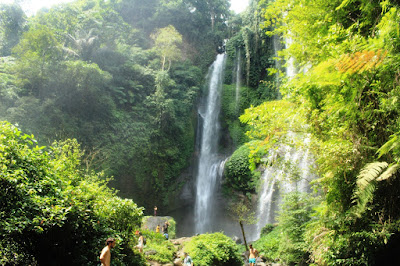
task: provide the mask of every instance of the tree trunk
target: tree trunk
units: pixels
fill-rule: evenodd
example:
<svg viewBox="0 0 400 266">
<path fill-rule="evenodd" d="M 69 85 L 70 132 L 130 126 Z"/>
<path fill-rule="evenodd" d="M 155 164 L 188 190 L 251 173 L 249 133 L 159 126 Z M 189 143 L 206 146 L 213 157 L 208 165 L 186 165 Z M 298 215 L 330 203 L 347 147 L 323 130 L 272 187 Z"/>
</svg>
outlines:
<svg viewBox="0 0 400 266">
<path fill-rule="evenodd" d="M 246 239 L 244 230 L 242 221 L 239 222 L 241 228 L 244 241 L 246 249 L 246 251 L 248 251 L 248 247 Z"/>
</svg>

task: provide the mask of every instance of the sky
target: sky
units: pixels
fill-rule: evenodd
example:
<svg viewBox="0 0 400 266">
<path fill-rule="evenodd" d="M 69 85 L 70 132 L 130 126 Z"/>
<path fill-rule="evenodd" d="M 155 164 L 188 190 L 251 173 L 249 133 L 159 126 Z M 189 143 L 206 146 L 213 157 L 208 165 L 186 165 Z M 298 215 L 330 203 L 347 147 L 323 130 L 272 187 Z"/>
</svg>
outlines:
<svg viewBox="0 0 400 266">
<path fill-rule="evenodd" d="M 236 11 L 234 12 L 239 13 L 245 10 L 249 3 L 249 0 L 231 0 L 231 10 Z"/>
<path fill-rule="evenodd" d="M 63 3 L 67 2 L 71 2 L 74 0 L 22 0 L 16 2 L 22 2 L 24 11 L 29 15 L 36 13 L 40 8 L 45 7 L 49 8 L 50 7 L 55 4 Z M 231 0 L 231 8 L 234 12 L 239 13 L 245 10 L 245 9 L 248 5 L 249 0 Z M 0 0 L 0 3 L 10 4 L 11 3 L 15 1 L 13 0 Z"/>
</svg>

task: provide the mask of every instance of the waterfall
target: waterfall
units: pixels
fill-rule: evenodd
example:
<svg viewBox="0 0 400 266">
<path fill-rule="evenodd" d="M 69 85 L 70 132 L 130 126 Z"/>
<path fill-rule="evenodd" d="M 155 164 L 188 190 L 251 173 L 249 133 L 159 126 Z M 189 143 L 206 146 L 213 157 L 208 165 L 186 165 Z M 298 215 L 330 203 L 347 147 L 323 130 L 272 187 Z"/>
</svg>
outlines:
<svg viewBox="0 0 400 266">
<path fill-rule="evenodd" d="M 218 144 L 220 127 L 219 123 L 220 103 L 220 97 L 223 80 L 223 74 L 225 63 L 226 54 L 219 54 L 214 62 L 210 67 L 208 77 L 208 94 L 205 104 L 199 108 L 200 117 L 202 118 L 202 122 L 200 142 L 200 151 L 196 184 L 195 220 L 195 229 L 196 233 L 204 233 L 212 230 L 213 221 L 214 197 L 219 186 L 220 180 L 222 173 L 223 165 L 225 161 L 218 153 Z"/>
<path fill-rule="evenodd" d="M 280 51 L 282 50 L 282 46 L 280 37 L 278 35 L 274 35 L 272 38 L 274 55 L 274 62 L 275 68 L 279 71 L 277 71 L 275 74 L 275 81 L 279 83 L 279 72 L 278 72 L 282 70 L 282 64 L 280 59 L 278 59 L 278 51 Z"/>
<path fill-rule="evenodd" d="M 305 147 L 297 148 L 283 144 L 276 149 L 272 147 L 268 159 L 269 164 L 265 168 L 261 177 L 261 185 L 259 194 L 257 210 L 256 209 L 257 221 L 254 233 L 251 237 L 252 240 L 256 240 L 260 237 L 261 229 L 267 224 L 274 223 L 276 211 L 279 210 L 279 206 L 282 202 L 283 195 L 287 193 L 297 191 L 306 193 L 310 191 L 309 182 L 315 178 L 315 177 L 311 170 L 314 166 L 314 162 L 309 155 L 309 150 L 307 146 L 311 140 L 307 137 L 302 141 Z M 301 137 L 289 132 L 287 138 L 292 142 Z M 295 181 L 289 178 L 290 174 L 286 169 L 290 167 L 296 176 Z"/>
<path fill-rule="evenodd" d="M 293 57 L 290 57 L 287 62 L 286 65 L 286 75 L 289 79 L 290 80 L 296 76 L 297 72 L 295 65 L 295 62 Z M 287 50 L 293 42 L 291 38 L 285 38 L 285 44 Z"/>
<path fill-rule="evenodd" d="M 240 93 L 241 77 L 241 51 L 240 49 L 236 49 L 238 50 L 237 54 L 236 65 L 236 84 L 235 99 L 235 103 L 236 109 L 238 112 L 239 108 L 239 97 Z"/>
</svg>

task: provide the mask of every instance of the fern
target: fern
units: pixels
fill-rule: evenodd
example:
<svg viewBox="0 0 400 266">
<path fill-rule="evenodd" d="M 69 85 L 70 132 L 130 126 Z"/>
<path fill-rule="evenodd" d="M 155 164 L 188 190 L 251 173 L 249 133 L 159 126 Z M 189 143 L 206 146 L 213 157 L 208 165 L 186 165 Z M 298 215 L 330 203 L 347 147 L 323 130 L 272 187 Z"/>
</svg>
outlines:
<svg viewBox="0 0 400 266">
<path fill-rule="evenodd" d="M 358 176 L 357 184 L 357 188 L 355 192 L 353 197 L 356 204 L 352 209 L 352 213 L 357 217 L 361 217 L 361 214 L 365 212 L 367 208 L 367 204 L 373 201 L 374 194 L 376 187 L 376 182 L 379 181 L 383 174 L 387 172 L 388 162 L 374 162 L 368 164 L 363 168 Z"/>
<path fill-rule="evenodd" d="M 400 167 L 399 158 L 400 142 L 397 134 L 393 134 L 390 138 L 378 151 L 378 159 L 392 151 L 395 156 L 395 162 L 390 164 L 386 162 L 375 162 L 367 164 L 361 171 L 357 178 L 357 187 L 355 192 L 353 196 L 353 202 L 357 204 L 352 208 L 352 213 L 358 217 L 366 210 L 368 203 L 372 202 L 377 183 L 378 182 L 387 180 L 393 177 L 398 171 Z"/>
<path fill-rule="evenodd" d="M 400 144 L 397 133 L 396 135 L 395 133 L 394 135 L 390 136 L 390 140 L 385 143 L 378 151 L 378 156 L 379 158 L 393 150 L 395 151 L 399 150 Z"/>
<path fill-rule="evenodd" d="M 400 165 L 396 163 L 397 164 L 392 164 L 375 180 L 380 181 L 386 180 L 390 178 L 397 172 L 400 167 Z"/>
<path fill-rule="evenodd" d="M 377 180 L 375 179 L 379 178 L 384 169 L 388 167 L 388 163 L 384 162 L 374 162 L 368 164 L 363 168 L 358 176 L 357 185 L 359 190 L 362 190 L 366 188 L 371 182 Z"/>
</svg>

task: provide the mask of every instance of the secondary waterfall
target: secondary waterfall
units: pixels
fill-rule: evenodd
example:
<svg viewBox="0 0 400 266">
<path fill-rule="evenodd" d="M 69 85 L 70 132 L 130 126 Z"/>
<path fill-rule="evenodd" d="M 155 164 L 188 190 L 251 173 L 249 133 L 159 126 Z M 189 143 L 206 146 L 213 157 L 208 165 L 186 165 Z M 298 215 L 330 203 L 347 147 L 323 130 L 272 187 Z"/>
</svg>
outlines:
<svg viewBox="0 0 400 266">
<path fill-rule="evenodd" d="M 295 62 L 293 57 L 290 57 L 287 62 L 286 65 L 286 76 L 290 79 L 294 78 L 297 73 L 296 67 L 295 66 Z M 285 38 L 285 42 L 286 50 L 293 42 L 291 38 Z"/>
<path fill-rule="evenodd" d="M 271 149 L 268 159 L 269 164 L 264 170 L 261 179 L 262 184 L 259 194 L 258 204 L 256 212 L 258 222 L 257 222 L 255 230 L 251 237 L 252 240 L 256 240 L 260 237 L 261 229 L 267 224 L 275 223 L 275 215 L 282 200 L 282 196 L 286 193 L 297 191 L 302 192 L 309 192 L 310 188 L 308 183 L 316 177 L 311 170 L 314 165 L 312 158 L 310 158 L 307 146 L 310 141 L 307 137 L 303 140 L 304 147 L 297 148 L 287 145 L 281 145 L 276 149 Z M 288 139 L 294 139 L 299 137 L 292 133 L 288 133 Z M 294 182 L 289 176 L 289 175 L 293 176 L 293 172 L 295 173 L 296 177 Z M 291 174 L 287 169 L 287 168 L 291 169 Z"/>
<path fill-rule="evenodd" d="M 200 151 L 196 184 L 195 220 L 195 233 L 203 233 L 212 231 L 212 220 L 213 216 L 214 196 L 219 186 L 220 180 L 225 159 L 218 154 L 218 144 L 220 128 L 219 120 L 221 92 L 223 80 L 223 75 L 226 58 L 225 54 L 219 54 L 214 62 L 210 67 L 207 77 L 208 83 L 208 94 L 204 105 L 199 108 L 199 113 L 202 120 L 200 143 Z"/>
<path fill-rule="evenodd" d="M 239 49 L 237 49 L 236 70 L 236 86 L 235 95 L 236 111 L 240 110 L 239 109 L 239 98 L 240 94 L 241 76 L 241 50 Z"/>
</svg>

